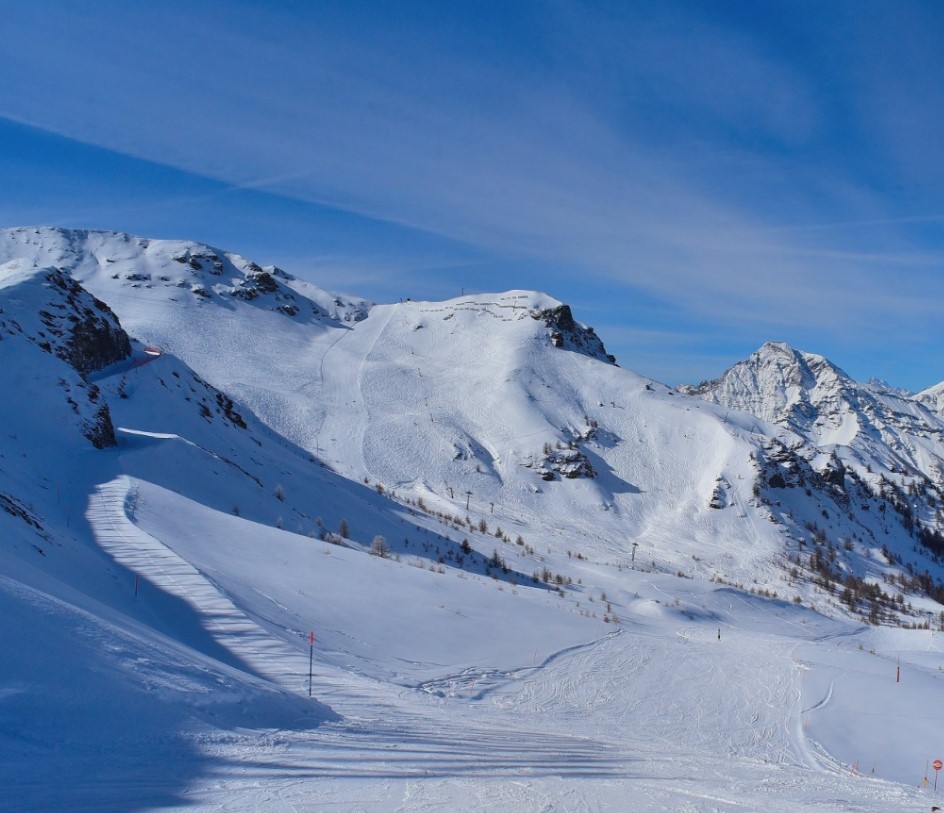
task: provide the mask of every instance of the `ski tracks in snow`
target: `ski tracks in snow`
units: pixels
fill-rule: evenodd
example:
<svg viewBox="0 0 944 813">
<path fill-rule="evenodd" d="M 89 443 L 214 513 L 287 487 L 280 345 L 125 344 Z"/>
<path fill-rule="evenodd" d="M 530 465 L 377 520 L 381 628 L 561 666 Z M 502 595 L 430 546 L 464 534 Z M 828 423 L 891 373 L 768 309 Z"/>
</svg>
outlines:
<svg viewBox="0 0 944 813">
<path fill-rule="evenodd" d="M 355 462 L 364 471 L 356 472 L 359 479 L 367 470 L 364 455 L 364 437 L 369 419 L 369 415 L 362 388 L 363 369 L 378 341 L 385 331 L 395 312 L 396 305 L 386 306 L 387 314 L 372 325 L 369 317 L 355 328 L 347 330 L 328 347 L 321 360 L 322 397 L 326 404 L 333 404 L 334 408 L 326 407 L 321 425 L 315 436 L 317 452 L 324 457 L 330 454 L 337 457 L 339 448 L 355 449 L 359 459 Z M 329 355 L 349 351 L 352 366 L 356 366 L 356 374 L 352 375 L 350 366 L 339 364 L 326 364 Z M 357 346 L 348 349 L 353 337 Z M 350 466 L 355 460 L 347 459 L 343 462 Z"/>
<path fill-rule="evenodd" d="M 613 742 L 625 742 L 645 753 L 657 742 L 668 747 L 812 767 L 799 725 L 794 725 L 800 713 L 796 703 L 798 676 L 788 650 L 779 641 L 740 640 L 726 634 L 723 644 L 705 631 L 683 630 L 676 643 L 662 637 L 627 632 L 570 652 L 551 667 L 523 676 L 521 681 L 495 693 L 492 701 L 501 708 L 532 714 L 550 714 L 570 722 L 579 730 L 589 718 L 595 721 L 595 733 Z M 621 681 L 613 681 L 614 672 L 622 675 Z M 731 657 L 731 649 L 745 650 Z"/>
<path fill-rule="evenodd" d="M 598 645 L 599 639 L 588 643 L 578 644 L 550 654 L 541 663 L 504 670 L 492 668 L 470 667 L 457 674 L 448 675 L 422 682 L 415 688 L 439 697 L 459 697 L 469 700 L 478 701 L 512 683 L 526 679 L 528 676 L 537 674 L 555 662 L 571 654 Z M 607 638 L 620 635 L 622 631 L 618 630 L 608 634 Z"/>
</svg>

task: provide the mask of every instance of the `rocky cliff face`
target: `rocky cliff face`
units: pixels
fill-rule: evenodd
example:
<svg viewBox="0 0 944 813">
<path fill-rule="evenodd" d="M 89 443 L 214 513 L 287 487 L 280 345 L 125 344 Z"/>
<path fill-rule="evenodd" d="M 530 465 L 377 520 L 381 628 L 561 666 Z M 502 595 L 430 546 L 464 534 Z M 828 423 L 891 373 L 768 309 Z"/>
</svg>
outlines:
<svg viewBox="0 0 944 813">
<path fill-rule="evenodd" d="M 82 375 L 97 371 L 129 357 L 132 351 L 129 338 L 108 306 L 87 292 L 75 281 L 57 269 L 50 269 L 42 273 L 51 294 L 49 308 L 40 310 L 39 315 L 44 328 L 43 344 L 48 345 L 50 352 L 69 364 Z"/>
<path fill-rule="evenodd" d="M 98 449 L 117 445 L 108 405 L 101 399 L 99 388 L 88 380 L 88 375 L 131 357 L 132 348 L 129 337 L 110 308 L 61 271 L 55 268 L 35 269 L 24 263 L 8 263 L 0 268 L 0 340 L 5 340 L 11 353 L 21 341 L 65 363 L 76 375 L 59 377 L 58 385 L 62 392 L 66 414 L 77 420 L 83 435 Z M 6 312 L 11 305 L 15 306 L 16 317 Z M 22 407 L 28 410 L 30 405 L 23 402 Z"/>
<path fill-rule="evenodd" d="M 579 323 L 574 319 L 569 305 L 563 304 L 556 307 L 535 311 L 531 314 L 535 319 L 544 322 L 550 330 L 550 338 L 555 347 L 575 351 L 614 364 L 616 363 L 615 357 L 607 352 L 603 343 L 592 328 Z"/>
</svg>

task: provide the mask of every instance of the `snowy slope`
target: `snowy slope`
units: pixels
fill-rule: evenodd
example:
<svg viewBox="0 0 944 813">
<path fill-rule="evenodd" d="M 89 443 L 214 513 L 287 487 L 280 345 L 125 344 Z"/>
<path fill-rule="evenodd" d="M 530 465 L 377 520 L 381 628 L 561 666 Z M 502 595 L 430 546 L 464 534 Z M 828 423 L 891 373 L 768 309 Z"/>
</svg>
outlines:
<svg viewBox="0 0 944 813">
<path fill-rule="evenodd" d="M 23 229 L 3 233 L 0 275 L 2 401 L 0 456 L 0 600 L 5 658 L 0 665 L 0 776 L 17 810 L 283 809 L 450 810 L 856 810 L 921 809 L 927 797 L 913 787 L 937 745 L 932 707 L 944 658 L 928 630 L 868 629 L 811 582 L 788 573 L 799 529 L 828 506 L 832 520 L 862 533 L 843 561 L 876 577 L 895 568 L 878 555 L 883 518 L 843 503 L 855 482 L 835 477 L 810 490 L 771 487 L 769 479 L 820 476 L 791 445 L 798 436 L 681 395 L 614 365 L 597 337 L 549 295 L 518 291 L 431 303 L 376 305 L 333 295 L 212 248 L 102 233 Z M 89 311 L 118 351 L 88 363 L 63 330 Z M 863 704 L 927 722 L 900 731 L 863 712 Z M 95 426 L 105 407 L 115 443 L 96 443 Z M 310 699 L 308 632 L 316 634 Z M 366 552 L 383 535 L 389 557 Z M 941 607 L 913 596 L 916 614 Z M 788 600 L 750 594 L 774 587 Z M 898 656 L 904 683 L 893 683 Z"/>
<path fill-rule="evenodd" d="M 52 265 L 65 270 L 92 292 L 106 292 L 117 308 L 126 329 L 140 341 L 160 347 L 192 364 L 200 356 L 214 357 L 219 378 L 206 377 L 234 397 L 265 405 L 268 418 L 278 430 L 297 436 L 305 430 L 303 422 L 294 416 L 294 403 L 302 383 L 318 366 L 317 357 L 305 362 L 305 348 L 325 334 L 335 337 L 367 313 L 369 302 L 323 291 L 274 267 L 263 268 L 234 254 L 196 243 L 144 239 L 116 233 L 47 229 L 15 229 L 0 231 L 0 261 L 16 258 L 37 265 Z M 290 348 L 290 364 L 283 366 L 282 357 Z"/>
<path fill-rule="evenodd" d="M 132 335 L 179 357 L 206 380 L 247 406 L 269 426 L 348 477 L 425 501 L 433 510 L 498 525 L 514 540 L 523 524 L 535 524 L 555 552 L 578 546 L 585 555 L 627 562 L 636 543 L 660 569 L 689 568 L 707 575 L 723 571 L 734 580 L 777 579 L 764 572 L 779 548 L 777 532 L 758 519 L 745 533 L 733 512 L 719 512 L 708 507 L 719 480 L 728 484 L 730 504 L 751 512 L 750 441 L 739 440 L 711 409 L 684 403 L 664 387 L 615 367 L 596 335 L 574 321 L 568 308 L 547 295 L 519 291 L 462 298 L 443 303 L 406 302 L 372 307 L 356 300 L 334 319 L 320 305 L 333 296 L 296 282 L 291 292 L 274 273 L 279 290 L 250 300 L 241 297 L 249 262 L 208 247 L 104 233 L 23 229 L 4 232 L 0 255 L 61 264 L 115 309 Z M 279 308 L 289 294 L 300 312 L 291 317 Z M 201 258 L 199 272 L 180 258 Z"/>
<path fill-rule="evenodd" d="M 178 724 L 189 730 L 225 710 L 228 725 L 260 716 L 272 724 L 311 728 L 337 716 L 318 703 L 299 704 L 305 688 L 308 629 L 318 629 L 320 665 L 337 662 L 349 673 L 417 685 L 486 661 L 495 669 L 519 664 L 525 650 L 536 664 L 558 650 L 599 638 L 600 622 L 559 604 L 544 587 L 511 590 L 512 569 L 481 577 L 488 554 L 464 554 L 464 571 L 448 571 L 435 560 L 459 546 L 413 522 L 409 509 L 390 509 L 388 500 L 362 485 L 344 481 L 265 426 L 170 355 L 147 358 L 139 349 L 103 368 L 78 371 L 41 345 L 50 327 L 30 314 L 56 310 L 61 278 L 42 268 L 31 273 L 18 268 L 3 268 L 4 307 L 15 312 L 0 347 L 7 389 L 18 397 L 4 401 L 7 435 L 2 462 L 4 592 L 8 623 L 5 641 L 19 655 L 7 661 L 1 695 L 10 729 L 4 749 L 11 780 L 30 760 L 59 765 L 50 734 L 37 739 L 39 726 L 55 727 L 52 714 L 31 720 L 37 697 L 54 688 L 70 703 L 89 709 L 64 730 L 73 744 L 99 704 L 123 698 L 91 734 L 96 748 L 111 751 L 106 742 L 137 703 L 149 708 L 139 730 L 145 741 L 130 749 L 131 755 L 166 746 Z M 37 611 L 59 619 L 55 625 L 96 641 L 89 649 L 61 646 L 69 672 L 79 676 L 64 693 L 48 663 L 47 649 L 32 649 L 18 630 L 32 628 Z M 94 444 L 74 393 L 92 391 L 98 404 L 110 404 L 114 443 Z M 375 533 L 387 533 L 398 561 L 363 554 Z M 316 539 L 348 516 L 350 529 L 341 546 Z M 69 771 L 84 771 L 88 755 L 68 747 Z M 88 692 L 103 667 L 118 674 Z M 475 636 L 477 630 L 501 625 L 501 637 Z M 34 808 L 43 809 L 41 790 L 29 790 Z M 92 790 L 103 799 L 124 797 L 103 787 Z M 128 338 L 113 320 L 116 344 Z M 80 308 L 92 298 L 72 290 Z M 538 641 L 533 633 L 556 618 Z"/>
<path fill-rule="evenodd" d="M 926 406 L 930 410 L 938 415 L 944 415 L 944 381 L 916 394 L 914 398 Z"/>
</svg>

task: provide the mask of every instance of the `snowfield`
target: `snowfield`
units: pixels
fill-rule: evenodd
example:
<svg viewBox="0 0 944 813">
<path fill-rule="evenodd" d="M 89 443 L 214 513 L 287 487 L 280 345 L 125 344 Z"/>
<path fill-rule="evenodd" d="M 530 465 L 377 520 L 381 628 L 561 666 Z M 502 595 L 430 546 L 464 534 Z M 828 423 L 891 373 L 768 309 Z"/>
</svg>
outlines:
<svg viewBox="0 0 944 813">
<path fill-rule="evenodd" d="M 773 465 L 787 479 L 864 455 L 847 416 L 819 447 L 774 410 L 758 416 L 678 392 L 614 365 L 597 337 L 551 296 L 523 291 L 381 305 L 332 293 L 210 247 L 106 233 L 21 229 L 0 233 L 0 365 L 6 397 L 0 400 L 0 771 L 4 810 L 451 811 L 927 811 L 935 800 L 933 760 L 944 753 L 938 708 L 944 687 L 944 634 L 936 631 L 941 605 L 912 591 L 900 604 L 899 621 L 934 621 L 933 629 L 870 625 L 793 565 L 818 544 L 801 534 L 811 521 L 838 539 L 836 566 L 880 583 L 912 562 L 939 571 L 888 512 L 838 489 L 768 486 Z M 911 445 L 911 463 L 932 468 L 937 449 L 930 435 Z M 931 412 L 917 405 L 907 414 L 933 428 Z"/>
</svg>

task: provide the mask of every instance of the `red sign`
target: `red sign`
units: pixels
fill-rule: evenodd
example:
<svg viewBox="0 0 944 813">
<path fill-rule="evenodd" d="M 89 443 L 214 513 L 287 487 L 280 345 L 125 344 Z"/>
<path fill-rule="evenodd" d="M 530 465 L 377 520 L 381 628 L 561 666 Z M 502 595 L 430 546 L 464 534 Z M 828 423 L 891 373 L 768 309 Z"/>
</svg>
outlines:
<svg viewBox="0 0 944 813">
<path fill-rule="evenodd" d="M 939 771 L 944 767 L 944 763 L 939 759 L 933 760 L 932 766 L 935 771 Z"/>
</svg>

